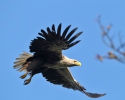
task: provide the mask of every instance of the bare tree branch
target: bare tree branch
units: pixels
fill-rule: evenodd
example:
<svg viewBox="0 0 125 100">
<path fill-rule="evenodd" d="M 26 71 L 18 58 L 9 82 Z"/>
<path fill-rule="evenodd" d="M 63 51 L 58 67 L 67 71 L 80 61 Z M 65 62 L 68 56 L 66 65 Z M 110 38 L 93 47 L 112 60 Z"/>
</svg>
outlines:
<svg viewBox="0 0 125 100">
<path fill-rule="evenodd" d="M 108 51 L 106 56 L 100 56 L 98 53 L 97 58 L 98 60 L 103 61 L 104 58 L 110 59 L 114 59 L 120 62 L 125 64 L 125 40 L 123 43 L 123 35 L 122 37 L 120 32 L 118 35 L 118 36 L 119 45 L 116 45 L 116 42 L 112 39 L 114 39 L 114 35 L 113 38 L 110 34 L 109 36 L 109 33 L 112 27 L 112 25 L 107 25 L 109 26 L 105 29 L 103 25 L 101 23 L 101 19 L 100 21 L 101 16 L 98 16 L 97 21 L 98 24 L 102 32 L 102 39 L 103 43 L 111 49 L 113 50 L 113 52 L 109 51 L 111 52 Z"/>
</svg>

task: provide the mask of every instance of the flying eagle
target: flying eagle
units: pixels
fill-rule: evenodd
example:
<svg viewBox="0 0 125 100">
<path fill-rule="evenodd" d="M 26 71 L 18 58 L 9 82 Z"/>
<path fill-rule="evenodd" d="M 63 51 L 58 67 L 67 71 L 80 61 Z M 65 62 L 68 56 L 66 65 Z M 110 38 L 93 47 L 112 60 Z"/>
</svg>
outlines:
<svg viewBox="0 0 125 100">
<path fill-rule="evenodd" d="M 30 78 L 25 80 L 24 83 L 25 85 L 29 84 L 32 78 L 35 74 L 42 73 L 43 77 L 45 77 L 47 81 L 48 81 L 54 84 L 62 85 L 63 87 L 70 88 L 74 90 L 78 90 L 85 94 L 86 95 L 92 98 L 97 98 L 105 95 L 106 94 L 102 94 L 86 92 L 86 89 L 75 80 L 71 74 L 69 70 L 69 67 L 77 66 L 81 66 L 81 63 L 76 60 L 72 59 L 69 58 L 62 54 L 62 50 L 66 50 L 80 42 L 80 40 L 73 42 L 76 38 L 82 34 L 82 32 L 77 33 L 76 35 L 72 36 L 73 34 L 77 29 L 78 28 L 75 28 L 68 33 L 69 29 L 70 29 L 71 25 L 65 28 L 65 29 L 61 34 L 61 24 L 59 24 L 57 29 L 56 31 L 55 26 L 53 23 L 52 28 L 47 27 L 47 31 L 44 31 L 42 28 L 40 33 L 38 33 L 40 36 L 33 40 L 32 41 L 29 47 L 30 48 L 30 52 L 35 53 L 32 55 L 28 53 L 24 52 L 21 54 L 19 58 L 16 58 L 16 62 L 14 62 L 14 68 L 18 69 L 19 72 L 23 71 L 27 72 L 20 77 L 20 78 L 24 79 L 29 73 L 30 77 Z"/>
</svg>

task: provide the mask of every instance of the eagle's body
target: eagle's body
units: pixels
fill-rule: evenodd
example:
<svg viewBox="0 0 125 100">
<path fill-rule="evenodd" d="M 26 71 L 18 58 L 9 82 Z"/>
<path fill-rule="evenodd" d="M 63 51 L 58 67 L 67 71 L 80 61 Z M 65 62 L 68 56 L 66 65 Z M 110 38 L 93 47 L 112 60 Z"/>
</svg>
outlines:
<svg viewBox="0 0 125 100">
<path fill-rule="evenodd" d="M 68 67 L 79 66 L 81 66 L 81 63 L 76 60 L 72 59 L 69 58 L 62 54 L 62 50 L 66 50 L 80 42 L 80 40 L 73 42 L 78 36 L 82 34 L 82 32 L 77 33 L 76 35 L 72 36 L 73 34 L 77 29 L 78 28 L 75 28 L 68 33 L 70 34 L 67 34 L 69 29 L 72 26 L 70 25 L 64 30 L 62 34 L 61 33 L 61 24 L 59 24 L 59 25 L 56 32 L 55 27 L 53 24 L 51 30 L 48 26 L 46 33 L 44 30 L 41 30 L 41 33 L 37 33 L 42 37 L 37 37 L 36 39 L 32 40 L 30 47 L 30 52 L 31 52 L 35 53 L 32 55 L 28 53 L 24 52 L 23 55 L 22 53 L 15 63 L 14 68 L 17 68 L 19 72 L 20 71 L 26 71 L 26 73 L 20 77 L 23 79 L 28 75 L 28 73 L 30 74 L 30 78 L 24 81 L 24 85 L 29 84 L 32 78 L 35 74 L 42 73 L 43 75 L 47 80 L 48 81 L 54 84 L 58 84 L 64 86 L 62 87 L 71 88 L 74 90 L 78 90 L 84 93 L 88 96 L 94 98 L 100 97 L 106 94 L 90 93 L 85 91 L 86 89 L 82 86 L 74 79 L 69 70 Z"/>
</svg>

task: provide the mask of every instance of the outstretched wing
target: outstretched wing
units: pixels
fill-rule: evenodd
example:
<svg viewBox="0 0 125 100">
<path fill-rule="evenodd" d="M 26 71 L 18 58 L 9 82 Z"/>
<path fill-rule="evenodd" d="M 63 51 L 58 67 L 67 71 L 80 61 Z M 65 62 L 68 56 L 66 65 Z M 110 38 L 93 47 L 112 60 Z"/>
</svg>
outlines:
<svg viewBox="0 0 125 100">
<path fill-rule="evenodd" d="M 96 98 L 106 95 L 104 94 L 92 93 L 86 92 L 86 89 L 77 82 L 73 77 L 70 72 L 68 68 L 59 69 L 55 69 L 43 67 L 43 68 L 40 69 L 43 71 L 41 71 L 43 75 L 47 80 L 48 81 L 54 84 L 61 85 L 64 87 L 71 89 L 70 88 L 74 90 L 78 90 L 84 93 L 88 96 L 92 98 Z"/>
<path fill-rule="evenodd" d="M 78 36 L 82 34 L 82 32 L 77 33 L 76 35 L 72 36 L 73 34 L 77 29 L 78 28 L 75 28 L 68 33 L 68 31 L 71 26 L 70 24 L 67 28 L 66 26 L 66 28 L 61 35 L 61 25 L 60 23 L 57 29 L 57 33 L 55 27 L 55 26 L 53 23 L 51 30 L 48 26 L 47 31 L 47 32 L 42 29 L 41 32 L 42 33 L 37 33 L 41 36 L 36 38 L 37 39 L 32 40 L 30 47 L 30 51 L 35 53 L 35 55 L 39 55 L 37 56 L 42 55 L 43 57 L 45 56 L 49 57 L 50 55 L 53 56 L 57 56 L 55 57 L 60 58 L 62 54 L 62 50 L 65 50 L 75 45 L 79 42 L 80 42 L 80 40 L 73 42 Z"/>
</svg>

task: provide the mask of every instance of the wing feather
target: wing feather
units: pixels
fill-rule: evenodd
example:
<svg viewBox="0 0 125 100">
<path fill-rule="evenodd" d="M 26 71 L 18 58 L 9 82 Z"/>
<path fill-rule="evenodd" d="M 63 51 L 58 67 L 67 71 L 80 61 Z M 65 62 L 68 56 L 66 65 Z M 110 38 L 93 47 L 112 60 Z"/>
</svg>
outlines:
<svg viewBox="0 0 125 100">
<path fill-rule="evenodd" d="M 71 26 L 70 24 L 67 28 L 66 26 L 66 28 L 62 34 L 62 39 L 64 39 L 68 31 Z"/>
<path fill-rule="evenodd" d="M 69 48 L 75 45 L 81 41 L 79 40 L 77 41 L 72 43 L 68 45 L 68 49 Z"/>
<path fill-rule="evenodd" d="M 51 30 L 48 26 L 47 29 L 47 33 L 45 30 L 41 29 L 41 33 L 37 33 L 42 37 L 37 37 L 36 39 L 32 40 L 30 47 L 30 52 L 34 52 L 36 57 L 37 54 L 37 56 L 42 55 L 43 57 L 47 55 L 46 53 L 49 53 L 50 55 L 50 57 L 48 54 L 48 58 L 50 58 L 52 52 L 54 57 L 54 53 L 56 58 L 62 59 L 62 50 L 65 50 L 75 45 L 79 42 L 80 42 L 79 40 L 75 42 L 72 42 L 80 35 L 81 35 L 82 32 L 77 33 L 76 35 L 72 37 L 73 33 L 78 29 L 76 28 L 75 28 L 68 33 L 68 31 L 71 26 L 70 24 L 67 28 L 66 26 L 66 28 L 61 35 L 61 24 L 59 24 L 57 29 L 57 33 L 56 34 L 55 26 L 53 23 L 52 28 Z"/>
<path fill-rule="evenodd" d="M 71 74 L 68 68 L 59 69 L 55 69 L 49 68 L 48 69 L 44 67 L 43 69 L 45 70 L 41 71 L 43 75 L 47 80 L 48 81 L 54 84 L 61 85 L 64 87 L 75 90 L 79 90 L 80 91 L 86 95 L 92 98 L 97 98 L 105 95 L 106 94 L 102 94 L 94 93 L 86 92 L 86 89 L 75 80 Z"/>
<path fill-rule="evenodd" d="M 70 43 L 76 39 L 76 38 L 82 34 L 82 32 L 80 32 L 78 33 L 69 40 L 68 43 Z"/>
<path fill-rule="evenodd" d="M 59 41 L 61 34 L 61 25 L 60 23 L 57 29 L 57 38 Z"/>
<path fill-rule="evenodd" d="M 56 32 L 54 23 L 52 26 L 52 31 Z"/>
<path fill-rule="evenodd" d="M 44 38 L 48 41 L 52 41 L 52 40 L 44 30 L 42 30 L 40 31 L 44 34 L 39 33 L 37 33 L 43 37 L 46 37 Z"/>
<path fill-rule="evenodd" d="M 78 28 L 74 28 L 66 37 L 67 42 L 68 40 Z"/>
</svg>

